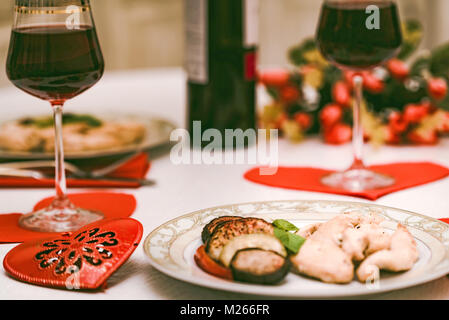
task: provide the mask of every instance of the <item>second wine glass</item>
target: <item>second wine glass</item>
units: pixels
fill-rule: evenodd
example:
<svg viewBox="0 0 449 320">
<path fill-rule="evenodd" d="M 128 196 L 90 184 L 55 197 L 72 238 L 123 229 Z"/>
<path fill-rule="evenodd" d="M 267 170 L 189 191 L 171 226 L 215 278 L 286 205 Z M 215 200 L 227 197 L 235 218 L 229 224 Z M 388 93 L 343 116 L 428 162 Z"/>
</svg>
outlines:
<svg viewBox="0 0 449 320">
<path fill-rule="evenodd" d="M 351 71 L 355 74 L 353 78 L 354 99 L 353 108 L 353 142 L 354 162 L 348 170 L 331 174 L 323 177 L 322 184 L 351 191 L 358 191 L 374 189 L 390 186 L 395 182 L 393 178 L 367 169 L 363 161 L 363 151 L 364 137 L 362 125 L 363 87 L 363 80 L 362 73 L 371 69 L 394 57 L 399 51 L 402 41 L 401 26 L 397 7 L 394 1 L 386 0 L 328 0 L 323 3 L 316 37 L 318 48 L 327 60 L 344 70 Z"/>
</svg>

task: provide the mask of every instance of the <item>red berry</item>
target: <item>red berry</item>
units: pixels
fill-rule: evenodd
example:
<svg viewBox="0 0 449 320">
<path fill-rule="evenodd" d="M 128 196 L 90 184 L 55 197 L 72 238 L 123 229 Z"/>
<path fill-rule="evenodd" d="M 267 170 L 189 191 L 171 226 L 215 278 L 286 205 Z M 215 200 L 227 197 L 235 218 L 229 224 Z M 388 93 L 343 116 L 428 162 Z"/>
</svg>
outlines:
<svg viewBox="0 0 449 320">
<path fill-rule="evenodd" d="M 438 111 L 439 108 L 434 105 L 431 101 L 427 100 L 420 103 L 424 108 L 426 108 L 428 113 L 431 114 L 437 111 Z"/>
<path fill-rule="evenodd" d="M 332 96 L 334 101 L 338 104 L 342 106 L 348 107 L 351 103 L 351 98 L 350 89 L 346 83 L 342 81 L 339 81 L 334 84 L 332 92 Z"/>
<path fill-rule="evenodd" d="M 429 109 L 428 105 L 417 105 L 411 104 L 407 106 L 406 105 L 403 118 L 406 123 L 419 123 L 423 118 L 429 114 Z"/>
<path fill-rule="evenodd" d="M 394 111 L 389 114 L 389 120 L 390 122 L 394 121 L 395 122 L 400 121 L 402 117 L 401 113 L 397 111 Z"/>
<path fill-rule="evenodd" d="M 271 70 L 269 71 L 261 72 L 259 76 L 259 81 L 265 85 L 268 86 L 281 87 L 287 85 L 289 81 L 290 77 L 290 75 L 288 71 L 282 70 Z"/>
<path fill-rule="evenodd" d="M 437 130 L 440 132 L 449 132 L 449 112 L 443 112 L 442 122 L 438 125 Z"/>
<path fill-rule="evenodd" d="M 407 121 L 404 120 L 400 112 L 396 111 L 393 112 L 389 114 L 389 128 L 395 133 L 401 133 L 405 131 L 407 129 L 408 125 Z"/>
<path fill-rule="evenodd" d="M 387 63 L 387 67 L 393 77 L 397 79 L 402 80 L 407 77 L 409 76 L 410 71 L 408 66 L 402 61 L 398 59 L 392 59 Z"/>
<path fill-rule="evenodd" d="M 376 94 L 381 93 L 384 89 L 385 85 L 383 81 L 374 76 L 372 73 L 368 72 L 363 72 L 362 75 L 364 88 L 365 88 L 369 91 Z"/>
<path fill-rule="evenodd" d="M 320 114 L 320 120 L 323 126 L 325 127 L 329 127 L 335 124 L 341 120 L 343 115 L 343 113 L 342 109 L 339 105 L 335 104 L 327 104 L 322 110 Z"/>
<path fill-rule="evenodd" d="M 432 145 L 437 143 L 438 141 L 438 136 L 436 130 L 430 130 L 425 132 L 421 131 L 413 131 L 409 133 L 407 137 L 412 142 L 416 144 L 425 145 Z"/>
<path fill-rule="evenodd" d="M 285 121 L 288 120 L 288 117 L 286 113 L 281 113 L 277 118 L 275 122 L 275 126 L 277 129 L 281 128 Z"/>
<path fill-rule="evenodd" d="M 350 141 L 352 137 L 352 130 L 350 126 L 342 123 L 338 123 L 329 129 L 324 132 L 324 138 L 327 143 L 334 144 L 343 144 Z"/>
<path fill-rule="evenodd" d="M 309 65 L 303 65 L 305 66 L 301 66 L 300 71 L 300 72 L 302 75 L 306 75 L 311 72 L 317 69 L 316 67 Z"/>
<path fill-rule="evenodd" d="M 446 80 L 442 78 L 433 78 L 428 81 L 428 89 L 429 93 L 433 98 L 437 100 L 441 100 L 445 98 L 447 94 L 448 88 Z"/>
<path fill-rule="evenodd" d="M 386 126 L 385 129 L 385 142 L 389 144 L 399 144 L 400 142 L 400 138 L 396 131 L 390 126 Z"/>
<path fill-rule="evenodd" d="M 300 125 L 303 130 L 307 130 L 311 127 L 312 121 L 311 117 L 309 114 L 298 112 L 300 113 L 296 113 L 294 117 L 296 122 Z"/>
<path fill-rule="evenodd" d="M 280 97 L 283 102 L 287 103 L 291 103 L 295 102 L 300 98 L 300 94 L 298 89 L 295 87 L 290 85 L 282 88 L 281 87 L 280 93 Z"/>
<path fill-rule="evenodd" d="M 343 72 L 343 76 L 348 87 L 351 91 L 353 88 L 353 80 L 354 76 L 358 75 L 358 73 L 354 71 L 346 70 Z"/>
<path fill-rule="evenodd" d="M 365 142 L 368 142 L 371 138 L 371 134 L 368 132 L 364 130 L 363 131 L 363 138 Z"/>
</svg>

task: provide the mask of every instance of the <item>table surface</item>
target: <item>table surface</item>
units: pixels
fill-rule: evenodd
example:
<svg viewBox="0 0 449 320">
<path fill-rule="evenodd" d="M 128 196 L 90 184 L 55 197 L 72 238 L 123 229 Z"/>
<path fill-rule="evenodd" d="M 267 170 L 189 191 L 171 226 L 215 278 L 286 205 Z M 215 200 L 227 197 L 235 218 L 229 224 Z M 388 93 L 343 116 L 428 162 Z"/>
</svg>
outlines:
<svg viewBox="0 0 449 320">
<path fill-rule="evenodd" d="M 241 176 L 252 166 L 248 165 L 219 166 L 189 165 L 177 166 L 171 163 L 169 155 L 154 159 L 148 177 L 157 181 L 157 186 L 135 190 L 116 190 L 134 194 L 139 204 L 134 215 L 144 226 L 144 237 L 161 224 L 175 217 L 204 208 L 234 203 L 254 201 L 301 199 L 308 200 L 329 200 L 366 201 L 359 198 L 272 188 L 248 182 Z M 66 110 L 81 112 L 91 111 L 151 114 L 163 117 L 183 128 L 185 121 L 185 76 L 181 69 L 154 69 L 107 73 L 97 85 L 82 95 L 67 103 Z M 201 288 L 172 279 L 160 273 L 150 265 L 143 251 L 142 242 L 130 259 L 111 278 L 105 291 L 94 293 L 67 291 L 40 287 L 18 282 L 7 276 L 2 267 L 0 271 L 0 299 L 246 299 L 255 297 Z M 373 203 L 406 209 L 436 218 L 449 217 L 449 202 L 447 198 L 449 190 L 449 178 L 385 196 Z M 337 147 L 325 145 L 317 139 L 310 139 L 297 146 L 281 140 L 279 146 L 280 164 L 312 166 L 334 169 L 344 169 L 351 161 L 351 145 Z M 377 150 L 366 146 L 367 164 L 400 161 L 432 161 L 449 167 L 449 140 L 445 139 L 438 146 L 426 147 L 383 147 Z M 0 119 L 10 119 L 21 115 L 44 114 L 51 111 L 47 103 L 34 98 L 9 85 L 0 89 Z M 27 190 L 15 189 L 2 189 L 0 193 L 1 212 L 29 212 L 34 204 L 43 198 L 52 195 L 52 189 Z M 379 299 L 449 299 L 449 277 L 444 278 L 416 287 L 369 297 Z M 0 245 L 0 260 L 4 255 L 16 245 Z"/>
</svg>

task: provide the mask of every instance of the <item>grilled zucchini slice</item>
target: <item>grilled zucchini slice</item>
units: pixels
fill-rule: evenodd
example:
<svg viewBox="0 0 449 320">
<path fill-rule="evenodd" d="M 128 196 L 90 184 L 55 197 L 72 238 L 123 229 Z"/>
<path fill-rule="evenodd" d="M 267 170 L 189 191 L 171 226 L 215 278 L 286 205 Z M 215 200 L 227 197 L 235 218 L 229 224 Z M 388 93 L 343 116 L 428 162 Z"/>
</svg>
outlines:
<svg viewBox="0 0 449 320">
<path fill-rule="evenodd" d="M 289 260 L 275 252 L 258 249 L 251 249 L 239 250 L 234 256 L 231 262 L 230 266 L 234 280 L 244 282 L 258 284 L 273 285 L 282 281 L 288 273 L 290 269 L 290 264 Z"/>
<path fill-rule="evenodd" d="M 283 244 L 275 237 L 271 235 L 265 234 L 246 234 L 234 238 L 226 244 L 221 252 L 219 260 L 225 267 L 229 267 L 230 263 L 234 256 L 237 252 L 243 249 L 255 248 L 275 252 L 283 257 L 287 257 L 287 252 Z"/>
<path fill-rule="evenodd" d="M 234 238 L 241 235 L 248 234 L 263 233 L 273 235 L 274 231 L 272 224 L 262 219 L 254 218 L 246 218 L 242 219 L 225 222 L 215 228 L 206 245 L 206 253 L 213 259 L 218 261 L 222 251 L 225 245 Z"/>
<path fill-rule="evenodd" d="M 242 217 L 234 216 L 223 216 L 214 219 L 207 224 L 203 229 L 201 236 L 203 243 L 207 243 L 214 230 L 221 224 L 228 221 L 233 221 L 241 219 L 243 219 Z"/>
</svg>

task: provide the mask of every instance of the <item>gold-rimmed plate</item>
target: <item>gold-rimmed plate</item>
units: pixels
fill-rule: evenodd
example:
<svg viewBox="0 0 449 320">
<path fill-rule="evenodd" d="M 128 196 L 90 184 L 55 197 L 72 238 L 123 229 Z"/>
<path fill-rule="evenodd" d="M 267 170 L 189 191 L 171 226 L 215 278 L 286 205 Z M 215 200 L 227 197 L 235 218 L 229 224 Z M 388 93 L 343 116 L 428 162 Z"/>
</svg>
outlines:
<svg viewBox="0 0 449 320">
<path fill-rule="evenodd" d="M 371 204 L 349 202 L 292 200 L 294 201 L 274 201 L 237 204 L 200 210 L 180 217 L 163 224 L 148 235 L 144 243 L 144 249 L 153 267 L 170 277 L 199 286 L 240 293 L 278 297 L 303 298 L 319 298 L 357 296 L 381 293 L 419 285 L 442 277 L 449 273 L 449 225 L 435 219 L 422 215 L 398 209 Z M 337 215 L 347 212 L 375 213 L 385 218 L 384 228 L 393 232 L 398 223 L 405 225 L 416 240 L 419 253 L 419 259 L 410 272 L 383 274 L 379 282 L 367 284 L 361 283 L 355 280 L 347 285 L 327 284 L 292 273 L 289 274 L 281 284 L 274 286 L 253 285 L 228 281 L 209 275 L 196 266 L 193 257 L 196 250 L 201 244 L 201 230 L 208 222 L 216 217 L 228 215 L 259 217 L 271 221 L 278 219 L 287 219 L 299 227 L 313 223 L 326 221 Z"/>
</svg>

